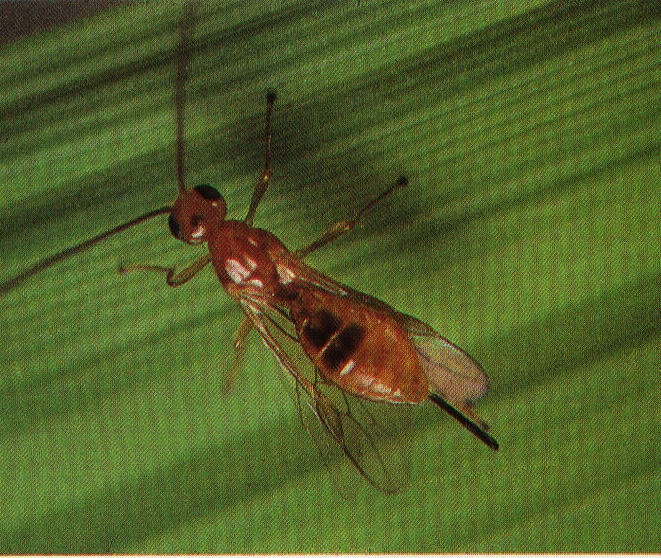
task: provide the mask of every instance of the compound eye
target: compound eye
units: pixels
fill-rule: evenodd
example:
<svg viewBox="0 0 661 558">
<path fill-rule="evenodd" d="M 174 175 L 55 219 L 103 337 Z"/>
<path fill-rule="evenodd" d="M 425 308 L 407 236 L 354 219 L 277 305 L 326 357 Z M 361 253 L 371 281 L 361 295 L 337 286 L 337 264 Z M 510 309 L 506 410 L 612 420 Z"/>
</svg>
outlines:
<svg viewBox="0 0 661 558">
<path fill-rule="evenodd" d="M 180 225 L 171 213 L 169 217 L 168 222 L 171 233 L 175 238 L 179 240 L 183 240 L 181 233 Z"/>
<path fill-rule="evenodd" d="M 206 184 L 198 185 L 193 189 L 198 192 L 204 199 L 210 201 L 218 200 L 222 197 L 217 190 L 211 186 Z"/>
</svg>

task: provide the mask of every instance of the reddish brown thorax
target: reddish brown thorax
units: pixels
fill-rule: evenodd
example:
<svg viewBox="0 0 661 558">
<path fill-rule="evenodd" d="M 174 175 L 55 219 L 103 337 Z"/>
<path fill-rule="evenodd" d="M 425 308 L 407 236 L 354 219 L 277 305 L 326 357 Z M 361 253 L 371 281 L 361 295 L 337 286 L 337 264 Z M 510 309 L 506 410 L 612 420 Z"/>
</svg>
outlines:
<svg viewBox="0 0 661 558">
<path fill-rule="evenodd" d="M 216 273 L 224 287 L 232 289 L 258 291 L 264 296 L 274 295 L 280 288 L 280 278 L 278 274 L 275 259 L 279 254 L 288 253 L 287 249 L 277 237 L 265 230 L 252 227 L 241 221 L 229 220 L 221 223 L 207 240 Z"/>
</svg>

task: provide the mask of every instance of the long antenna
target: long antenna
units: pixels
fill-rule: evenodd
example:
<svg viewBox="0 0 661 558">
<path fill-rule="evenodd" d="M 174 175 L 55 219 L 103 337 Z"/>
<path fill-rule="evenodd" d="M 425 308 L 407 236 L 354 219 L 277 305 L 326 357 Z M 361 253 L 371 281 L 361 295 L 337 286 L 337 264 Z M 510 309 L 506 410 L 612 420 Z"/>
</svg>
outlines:
<svg viewBox="0 0 661 558">
<path fill-rule="evenodd" d="M 177 184 L 179 192 L 183 192 L 186 190 L 185 181 L 185 162 L 186 150 L 184 138 L 184 113 L 186 101 L 186 91 L 185 87 L 188 76 L 188 69 L 190 50 L 189 46 L 195 13 L 195 7 L 189 3 L 185 7 L 185 13 L 182 18 L 179 25 L 179 43 L 177 47 L 177 69 L 174 104 L 175 108 L 176 130 L 176 174 Z"/>
<path fill-rule="evenodd" d="M 179 192 L 185 192 L 185 156 L 186 152 L 184 138 L 184 110 L 186 102 L 186 94 L 185 85 L 188 78 L 188 66 L 190 54 L 190 40 L 196 12 L 196 7 L 193 2 L 186 2 L 185 7 L 185 13 L 179 23 L 179 42 L 176 55 L 177 69 L 174 104 L 175 104 L 176 134 L 176 179 Z M 142 215 L 134 219 L 102 233 L 88 240 L 47 257 L 16 276 L 0 284 L 0 295 L 4 295 L 31 277 L 65 259 L 81 252 L 103 241 L 112 236 L 160 215 L 172 212 L 172 206 L 165 206 Z"/>
<path fill-rule="evenodd" d="M 3 295 L 22 283 L 31 277 L 49 267 L 67 258 L 83 251 L 95 245 L 116 234 L 124 231 L 134 226 L 151 219 L 159 215 L 170 213 L 173 207 L 166 206 L 142 215 L 130 221 L 113 228 L 77 245 L 65 249 L 42 260 L 18 275 L 1 284 L 0 282 L 0 295 Z"/>
</svg>

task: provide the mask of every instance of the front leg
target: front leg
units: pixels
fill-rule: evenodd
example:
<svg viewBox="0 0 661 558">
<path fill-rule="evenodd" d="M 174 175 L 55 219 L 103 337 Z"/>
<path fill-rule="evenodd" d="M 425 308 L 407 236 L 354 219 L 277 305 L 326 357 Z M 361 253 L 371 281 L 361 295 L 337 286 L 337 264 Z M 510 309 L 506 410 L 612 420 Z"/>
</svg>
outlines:
<svg viewBox="0 0 661 558">
<path fill-rule="evenodd" d="M 159 266 L 146 264 L 138 264 L 120 267 L 119 272 L 123 275 L 136 271 L 152 271 L 166 274 L 166 283 L 172 287 L 177 287 L 189 281 L 207 265 L 211 262 L 212 258 L 210 254 L 206 255 L 194 261 L 185 268 L 178 272 L 172 267 Z"/>
</svg>

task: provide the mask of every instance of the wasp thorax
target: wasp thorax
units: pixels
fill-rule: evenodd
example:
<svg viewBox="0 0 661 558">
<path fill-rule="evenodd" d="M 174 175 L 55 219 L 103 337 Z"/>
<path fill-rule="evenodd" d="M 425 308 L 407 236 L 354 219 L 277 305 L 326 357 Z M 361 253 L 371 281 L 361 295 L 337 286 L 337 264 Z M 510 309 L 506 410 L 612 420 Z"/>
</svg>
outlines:
<svg viewBox="0 0 661 558">
<path fill-rule="evenodd" d="M 169 225 L 172 235 L 179 240 L 192 244 L 202 243 L 208 239 L 208 230 L 224 220 L 226 213 L 226 203 L 216 189 L 208 185 L 201 185 L 181 193 L 175 202 L 169 218 Z"/>
</svg>

